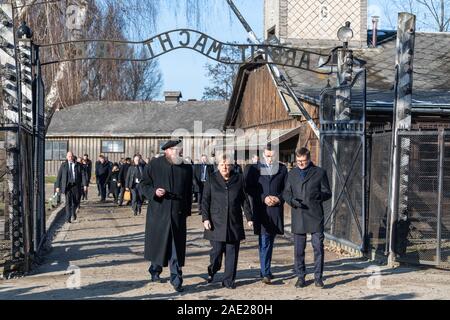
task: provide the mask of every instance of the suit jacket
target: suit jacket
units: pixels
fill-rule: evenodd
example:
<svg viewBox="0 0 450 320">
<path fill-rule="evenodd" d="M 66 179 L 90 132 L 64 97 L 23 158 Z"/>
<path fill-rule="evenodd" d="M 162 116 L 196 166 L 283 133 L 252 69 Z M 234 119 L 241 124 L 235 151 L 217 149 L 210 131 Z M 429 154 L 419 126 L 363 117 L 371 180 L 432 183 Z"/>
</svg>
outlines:
<svg viewBox="0 0 450 320">
<path fill-rule="evenodd" d="M 104 162 L 102 165 L 101 162 L 97 162 L 99 163 L 96 163 L 96 178 L 99 183 L 104 184 L 106 183 L 106 180 L 111 170 L 110 166 L 110 162 Z"/>
<path fill-rule="evenodd" d="M 126 182 L 128 171 L 131 165 L 127 163 L 125 163 L 120 167 L 119 174 L 119 182 L 120 182 L 122 186 L 126 186 Z"/>
<path fill-rule="evenodd" d="M 194 191 L 197 192 L 201 192 L 201 188 L 203 188 L 203 186 L 204 182 L 200 181 L 202 180 L 202 174 L 203 164 L 195 164 L 193 168 L 193 177 L 194 177 L 193 181 Z M 206 164 L 206 179 L 207 181 L 214 171 L 214 166 L 209 164 Z"/>
<path fill-rule="evenodd" d="M 129 168 L 128 170 L 126 182 L 125 187 L 131 189 L 135 188 L 138 183 L 135 181 L 138 179 L 140 184 L 140 182 L 142 182 L 145 169 L 145 165 L 140 164 L 139 166 L 141 167 L 141 172 L 139 171 L 139 167 L 134 165 Z"/>
<path fill-rule="evenodd" d="M 60 188 L 61 193 L 65 194 L 70 181 L 69 172 L 69 161 L 64 161 L 61 165 L 58 174 L 57 179 L 55 184 L 55 188 Z M 81 191 L 81 187 L 88 186 L 88 182 L 87 173 L 84 171 L 79 163 L 74 163 L 75 167 L 74 166 L 75 174 L 75 184 Z"/>
<path fill-rule="evenodd" d="M 332 195 L 329 184 L 326 171 L 323 169 L 312 165 L 309 170 L 304 180 L 301 179 L 300 168 L 294 168 L 289 172 L 288 177 L 283 195 L 285 200 L 292 208 L 292 232 L 295 234 L 315 233 L 324 231 L 324 213 L 322 203 L 330 199 Z M 292 201 L 296 198 L 302 205 L 298 206 Z"/>
<path fill-rule="evenodd" d="M 86 165 L 85 163 L 84 168 L 87 174 L 88 180 L 89 181 L 90 181 L 92 174 L 92 161 L 88 159 Z"/>
<path fill-rule="evenodd" d="M 233 173 L 227 183 L 219 172 L 215 172 L 210 179 L 206 181 L 203 192 L 202 203 L 202 221 L 210 220 L 212 226 L 212 230 L 205 230 L 204 238 L 212 241 L 231 242 L 236 242 L 245 239 L 245 235 L 243 223 L 243 210 L 245 214 L 247 221 L 252 221 L 252 214 L 250 204 L 245 189 L 245 182 L 242 174 Z"/>
<path fill-rule="evenodd" d="M 284 234 L 284 202 L 283 193 L 288 173 L 286 166 L 278 162 L 278 167 L 274 166 L 272 170 L 278 170 L 269 174 L 268 170 L 263 163 L 258 163 L 246 168 L 246 188 L 251 200 L 254 216 L 254 228 L 255 234 L 267 233 L 272 234 Z M 265 198 L 268 196 L 277 196 L 280 200 L 280 204 L 271 208 L 265 204 Z"/>
</svg>

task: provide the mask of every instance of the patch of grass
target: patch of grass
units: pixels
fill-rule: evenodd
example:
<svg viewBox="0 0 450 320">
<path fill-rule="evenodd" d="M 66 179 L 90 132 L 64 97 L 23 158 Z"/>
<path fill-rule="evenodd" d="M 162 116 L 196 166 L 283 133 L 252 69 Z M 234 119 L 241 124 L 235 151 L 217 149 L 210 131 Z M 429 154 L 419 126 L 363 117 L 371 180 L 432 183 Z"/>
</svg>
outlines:
<svg viewBox="0 0 450 320">
<path fill-rule="evenodd" d="M 55 176 L 46 176 L 45 179 L 45 183 L 48 184 L 54 184 L 56 181 L 57 177 Z"/>
</svg>

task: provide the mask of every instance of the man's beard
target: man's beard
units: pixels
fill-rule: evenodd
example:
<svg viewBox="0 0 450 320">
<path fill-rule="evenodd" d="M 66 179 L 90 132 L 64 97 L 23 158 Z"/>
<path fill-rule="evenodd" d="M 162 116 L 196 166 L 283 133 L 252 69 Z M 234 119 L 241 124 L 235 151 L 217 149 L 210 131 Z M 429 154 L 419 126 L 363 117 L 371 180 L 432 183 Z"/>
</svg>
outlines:
<svg viewBox="0 0 450 320">
<path fill-rule="evenodd" d="M 170 163 L 174 165 L 179 165 L 183 164 L 183 158 L 179 155 L 175 155 L 173 156 L 168 156 L 167 158 Z"/>
</svg>

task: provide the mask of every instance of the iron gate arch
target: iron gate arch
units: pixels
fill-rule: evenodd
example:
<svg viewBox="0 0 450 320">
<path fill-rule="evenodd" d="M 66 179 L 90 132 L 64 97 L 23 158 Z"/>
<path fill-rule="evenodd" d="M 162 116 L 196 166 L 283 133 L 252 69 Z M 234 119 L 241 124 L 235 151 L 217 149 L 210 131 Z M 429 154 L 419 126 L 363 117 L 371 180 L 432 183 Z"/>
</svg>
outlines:
<svg viewBox="0 0 450 320">
<path fill-rule="evenodd" d="M 324 203 L 325 221 L 325 231 L 327 238 L 364 252 L 366 248 L 366 220 L 367 216 L 366 181 L 366 72 L 364 68 L 356 74 L 352 82 L 348 85 L 331 88 L 326 88 L 321 92 L 320 103 L 320 164 L 327 172 L 333 194 L 331 200 Z"/>
</svg>

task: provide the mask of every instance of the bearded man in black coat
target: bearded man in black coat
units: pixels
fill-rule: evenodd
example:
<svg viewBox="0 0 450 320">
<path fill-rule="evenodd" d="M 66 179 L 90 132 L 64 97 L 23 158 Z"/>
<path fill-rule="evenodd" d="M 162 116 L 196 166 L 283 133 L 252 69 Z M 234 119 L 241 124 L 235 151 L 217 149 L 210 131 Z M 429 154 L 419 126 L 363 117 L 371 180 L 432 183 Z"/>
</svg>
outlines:
<svg viewBox="0 0 450 320">
<path fill-rule="evenodd" d="M 192 199 L 192 183 L 193 178 L 192 165 L 183 163 L 181 141 L 176 140 L 167 142 L 162 148 L 166 156 L 153 159 L 146 167 L 141 187 L 142 192 L 149 201 L 147 213 L 145 236 L 145 259 L 152 261 L 149 270 L 152 282 L 159 282 L 161 273 L 164 267 L 170 266 L 170 282 L 177 292 L 183 292 L 182 268 L 185 263 L 187 228 L 186 223 L 187 217 L 191 215 Z"/>
</svg>

